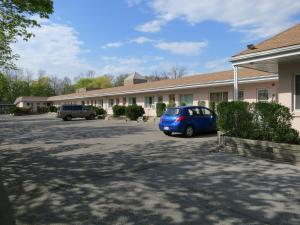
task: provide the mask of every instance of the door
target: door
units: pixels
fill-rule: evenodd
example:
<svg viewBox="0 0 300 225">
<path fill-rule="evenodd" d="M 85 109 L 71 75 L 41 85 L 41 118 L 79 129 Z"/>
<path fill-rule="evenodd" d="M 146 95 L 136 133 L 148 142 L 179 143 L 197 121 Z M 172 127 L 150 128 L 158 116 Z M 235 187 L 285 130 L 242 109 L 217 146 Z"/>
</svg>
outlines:
<svg viewBox="0 0 300 225">
<path fill-rule="evenodd" d="M 205 125 L 205 129 L 208 133 L 208 131 L 212 131 L 216 129 L 216 118 L 213 113 L 209 110 L 205 108 L 200 108 L 202 115 L 204 125 L 205 123 L 204 127 Z"/>
</svg>

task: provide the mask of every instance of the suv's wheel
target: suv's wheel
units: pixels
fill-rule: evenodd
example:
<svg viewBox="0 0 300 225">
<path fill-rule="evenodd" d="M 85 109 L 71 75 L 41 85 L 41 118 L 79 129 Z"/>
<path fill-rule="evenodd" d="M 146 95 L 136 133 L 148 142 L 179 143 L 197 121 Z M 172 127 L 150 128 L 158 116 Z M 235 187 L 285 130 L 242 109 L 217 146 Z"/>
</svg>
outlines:
<svg viewBox="0 0 300 225">
<path fill-rule="evenodd" d="M 192 126 L 188 126 L 185 131 L 185 136 L 188 137 L 192 137 L 194 134 L 194 128 Z"/>
<path fill-rule="evenodd" d="M 66 121 L 71 121 L 72 120 L 72 116 L 71 115 L 67 115 L 64 119 Z"/>
<path fill-rule="evenodd" d="M 173 133 L 172 132 L 168 131 L 164 131 L 164 134 L 168 136 L 169 136 Z"/>
</svg>

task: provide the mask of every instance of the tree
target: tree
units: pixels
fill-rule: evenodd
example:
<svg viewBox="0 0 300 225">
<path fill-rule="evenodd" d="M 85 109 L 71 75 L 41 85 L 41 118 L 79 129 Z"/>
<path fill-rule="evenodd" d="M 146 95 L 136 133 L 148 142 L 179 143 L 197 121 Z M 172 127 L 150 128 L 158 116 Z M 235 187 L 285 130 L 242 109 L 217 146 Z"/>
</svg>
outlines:
<svg viewBox="0 0 300 225">
<path fill-rule="evenodd" d="M 6 96 L 7 98 L 8 88 L 8 82 L 7 78 L 4 74 L 0 73 L 0 102 L 5 101 L 7 101 Z"/>
<path fill-rule="evenodd" d="M 168 73 L 169 78 L 172 79 L 177 79 L 183 77 L 186 73 L 186 68 L 183 66 L 173 66 Z"/>
<path fill-rule="evenodd" d="M 130 75 L 128 74 L 121 74 L 117 76 L 113 79 L 113 86 L 115 87 L 119 86 L 123 86 L 124 84 L 124 80 Z"/>
<path fill-rule="evenodd" d="M 105 76 L 100 76 L 93 78 L 83 78 L 79 79 L 75 85 L 76 89 L 81 88 L 98 89 L 112 87 L 112 79 L 110 76 L 104 75 Z"/>
<path fill-rule="evenodd" d="M 13 54 L 10 44 L 16 41 L 18 37 L 24 39 L 22 40 L 27 41 L 34 35 L 28 31 L 28 28 L 39 26 L 38 22 L 32 17 L 38 15 L 41 18 L 48 18 L 53 11 L 53 0 L 39 0 L 41 1 L 33 0 L 1 0 L 0 3 L 0 69 L 15 68 L 13 60 L 18 58 L 17 54 Z"/>
<path fill-rule="evenodd" d="M 60 94 L 66 94 L 73 93 L 75 92 L 75 88 L 70 79 L 71 78 L 65 77 L 64 78 L 61 82 L 61 90 Z"/>
<path fill-rule="evenodd" d="M 55 95 L 55 90 L 51 87 L 51 83 L 49 78 L 47 77 L 39 77 L 38 80 L 33 81 L 31 87 L 31 95 L 34 96 L 51 96 Z"/>
</svg>

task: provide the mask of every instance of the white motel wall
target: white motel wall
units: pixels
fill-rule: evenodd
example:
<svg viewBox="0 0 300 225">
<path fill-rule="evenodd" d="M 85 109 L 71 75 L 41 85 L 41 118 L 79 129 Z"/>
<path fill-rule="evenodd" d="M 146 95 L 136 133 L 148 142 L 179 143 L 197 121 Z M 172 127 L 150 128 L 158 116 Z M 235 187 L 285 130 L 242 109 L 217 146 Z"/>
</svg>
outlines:
<svg viewBox="0 0 300 225">
<path fill-rule="evenodd" d="M 180 103 L 185 101 L 187 105 L 198 105 L 200 101 L 205 101 L 205 106 L 209 107 L 209 101 L 229 101 L 233 100 L 233 85 L 221 85 L 219 86 L 210 86 L 198 88 L 191 88 L 174 90 L 129 94 L 117 95 L 103 96 L 88 98 L 79 98 L 64 100 L 58 100 L 51 102 L 54 106 L 58 107 L 63 104 L 79 104 L 99 106 L 104 108 L 108 114 L 112 114 L 112 106 L 117 104 L 129 106 L 135 98 L 136 104 L 142 106 L 145 110 L 145 114 L 148 116 L 156 116 L 156 111 L 155 106 L 158 101 L 168 104 L 174 95 L 177 107 Z M 241 84 L 239 85 L 240 99 L 248 102 L 267 101 L 277 101 L 277 89 L 278 83 L 276 79 L 275 80 Z M 151 97 L 152 103 L 148 102 Z"/>
</svg>

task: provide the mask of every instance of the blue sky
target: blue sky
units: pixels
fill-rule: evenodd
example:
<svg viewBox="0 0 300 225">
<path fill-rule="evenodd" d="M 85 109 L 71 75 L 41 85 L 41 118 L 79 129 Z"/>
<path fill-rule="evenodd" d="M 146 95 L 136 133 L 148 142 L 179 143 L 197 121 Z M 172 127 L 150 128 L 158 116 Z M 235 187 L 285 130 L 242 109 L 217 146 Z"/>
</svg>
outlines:
<svg viewBox="0 0 300 225">
<path fill-rule="evenodd" d="M 184 66 L 189 74 L 217 71 L 231 68 L 228 58 L 244 49 L 248 43 L 255 43 L 269 37 L 300 21 L 300 2 L 293 0 L 255 0 L 251 1 L 239 0 L 137 0 L 54 0 L 54 14 L 47 20 L 38 20 L 43 26 L 32 29 L 36 36 L 28 42 L 19 41 L 12 46 L 15 52 L 21 56 L 16 64 L 22 68 L 36 74 L 38 70 L 43 70 L 51 75 L 75 77 L 89 70 L 95 70 L 97 75 L 108 74 L 117 75 L 123 73 L 130 73 L 135 71 L 147 75 L 157 72 L 167 71 L 173 66 Z"/>
</svg>

